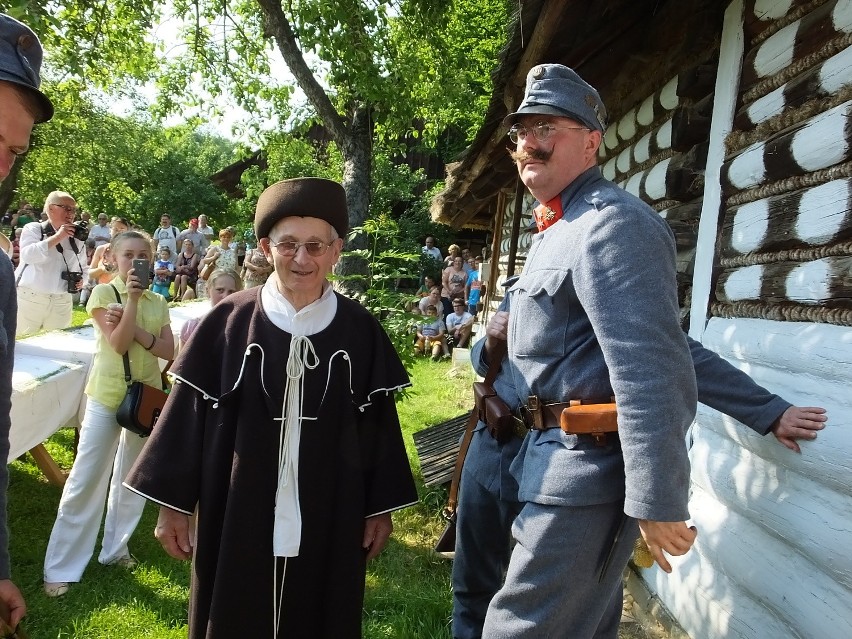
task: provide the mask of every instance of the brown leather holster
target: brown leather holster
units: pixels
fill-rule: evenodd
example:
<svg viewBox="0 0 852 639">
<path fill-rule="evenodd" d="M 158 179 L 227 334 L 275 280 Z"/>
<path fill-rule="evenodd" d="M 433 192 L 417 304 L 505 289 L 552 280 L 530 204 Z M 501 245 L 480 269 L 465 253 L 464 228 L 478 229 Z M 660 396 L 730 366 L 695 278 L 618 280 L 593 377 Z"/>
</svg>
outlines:
<svg viewBox="0 0 852 639">
<path fill-rule="evenodd" d="M 473 383 L 475 401 L 479 419 L 485 423 L 491 435 L 501 444 L 510 440 L 514 434 L 514 420 L 510 409 L 506 403 L 498 397 L 492 386 L 482 382 Z"/>
<path fill-rule="evenodd" d="M 618 432 L 616 405 L 613 398 L 608 402 L 598 402 L 594 400 L 571 400 L 566 403 L 542 403 L 536 396 L 530 396 L 525 407 L 520 410 L 521 416 L 529 428 L 536 430 L 545 430 L 557 428 L 568 434 L 593 436 L 597 444 L 604 445 L 607 439 L 605 434 Z"/>
<path fill-rule="evenodd" d="M 560 416 L 560 428 L 565 432 L 571 434 L 586 434 L 593 435 L 614 432 L 618 431 L 617 414 L 617 408 L 615 402 L 601 403 L 583 403 L 579 400 L 571 400 L 568 406 L 562 409 Z"/>
</svg>

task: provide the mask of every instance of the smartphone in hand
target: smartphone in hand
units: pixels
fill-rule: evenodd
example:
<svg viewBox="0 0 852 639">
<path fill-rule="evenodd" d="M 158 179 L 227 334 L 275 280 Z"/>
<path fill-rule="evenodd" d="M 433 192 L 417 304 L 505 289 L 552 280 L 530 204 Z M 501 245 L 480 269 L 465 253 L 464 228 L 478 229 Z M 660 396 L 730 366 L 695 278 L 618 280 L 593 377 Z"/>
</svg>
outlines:
<svg viewBox="0 0 852 639">
<path fill-rule="evenodd" d="M 150 273 L 151 265 L 149 261 L 145 259 L 134 259 L 132 262 L 132 267 L 136 276 L 139 280 L 143 288 L 147 288 L 151 282 Z"/>
</svg>

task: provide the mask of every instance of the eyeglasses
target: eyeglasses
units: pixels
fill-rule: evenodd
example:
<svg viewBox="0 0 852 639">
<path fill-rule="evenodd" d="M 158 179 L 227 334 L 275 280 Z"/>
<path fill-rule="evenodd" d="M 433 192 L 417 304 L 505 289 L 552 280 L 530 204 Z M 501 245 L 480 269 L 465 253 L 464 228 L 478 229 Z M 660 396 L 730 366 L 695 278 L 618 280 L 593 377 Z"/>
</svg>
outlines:
<svg viewBox="0 0 852 639">
<path fill-rule="evenodd" d="M 51 206 L 55 206 L 61 208 L 67 212 L 68 213 L 76 212 L 76 207 L 74 206 L 67 205 L 63 204 L 53 203 L 49 205 Z"/>
<path fill-rule="evenodd" d="M 310 241 L 306 242 L 297 242 L 288 240 L 285 240 L 275 243 L 270 242 L 270 246 L 274 246 L 278 254 L 284 257 L 290 257 L 295 255 L 300 247 L 304 247 L 308 254 L 313 257 L 318 257 L 324 255 L 333 242 Z"/>
<path fill-rule="evenodd" d="M 540 142 L 543 142 L 550 138 L 553 132 L 559 130 L 590 130 L 586 127 L 560 127 L 544 122 L 538 122 L 529 127 L 519 124 L 514 124 L 508 132 L 508 136 L 515 145 L 520 141 L 525 140 L 528 130 L 531 131 L 535 139 Z"/>
</svg>

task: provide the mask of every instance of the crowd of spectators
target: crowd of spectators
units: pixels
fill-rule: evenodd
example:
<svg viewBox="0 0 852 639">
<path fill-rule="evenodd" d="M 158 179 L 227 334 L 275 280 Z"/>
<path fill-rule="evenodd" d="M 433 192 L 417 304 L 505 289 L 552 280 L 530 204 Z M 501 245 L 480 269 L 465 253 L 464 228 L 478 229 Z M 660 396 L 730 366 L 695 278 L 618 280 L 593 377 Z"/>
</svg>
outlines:
<svg viewBox="0 0 852 639">
<path fill-rule="evenodd" d="M 70 324 L 73 304 L 86 305 L 93 289 L 97 284 L 110 282 L 116 275 L 116 262 L 110 244 L 114 237 L 128 230 L 146 231 L 127 219 L 99 213 L 90 225 L 91 214 L 79 209 L 73 195 L 63 191 L 55 191 L 47 196 L 41 211 L 26 200 L 7 212 L 0 221 L 6 228 L 0 246 L 9 256 L 16 270 L 18 297 L 23 297 L 23 321 L 18 321 L 18 336 L 49 328 L 63 328 Z M 235 233 L 230 227 L 222 228 L 217 235 L 204 214 L 185 220 L 185 228 L 168 214 L 162 214 L 159 226 L 150 233 L 152 257 L 150 289 L 170 301 L 185 300 L 208 297 L 206 278 L 214 271 L 232 272 L 240 288 L 249 288 L 262 285 L 274 269 L 260 248 L 246 248 L 244 243 L 235 241 Z"/>
<path fill-rule="evenodd" d="M 454 347 L 469 348 L 473 329 L 478 317 L 484 286 L 481 280 L 481 256 L 472 256 L 468 248 L 461 249 L 456 243 L 448 247 L 448 255 L 444 257 L 432 236 L 427 236 L 421 250 L 422 254 L 430 258 L 440 269 L 440 277 L 436 278 L 429 274 L 421 273 L 421 283 L 409 308 L 412 313 L 424 316 L 424 321 L 415 325 L 415 353 L 430 356 L 436 361 L 449 355 Z"/>
</svg>

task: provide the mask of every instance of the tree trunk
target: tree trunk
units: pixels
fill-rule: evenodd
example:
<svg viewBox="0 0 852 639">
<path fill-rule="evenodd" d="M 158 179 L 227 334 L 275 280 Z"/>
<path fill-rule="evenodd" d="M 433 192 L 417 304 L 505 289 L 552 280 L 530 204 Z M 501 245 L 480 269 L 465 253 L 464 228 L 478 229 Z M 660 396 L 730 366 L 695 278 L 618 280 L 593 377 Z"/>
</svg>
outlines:
<svg viewBox="0 0 852 639">
<path fill-rule="evenodd" d="M 371 152 L 372 130 L 369 107 L 363 104 L 355 106 L 351 121 L 347 124 L 336 110 L 325 90 L 319 83 L 306 63 L 294 33 L 280 2 L 276 0 L 257 0 L 265 16 L 265 34 L 274 38 L 285 62 L 302 90 L 315 109 L 322 123 L 340 148 L 344 161 L 343 185 L 346 191 L 350 228 L 362 225 L 368 213 L 371 189 Z M 337 282 L 336 288 L 349 295 L 357 295 L 366 289 L 368 269 L 368 264 L 362 257 L 344 256 L 334 271 L 339 275 L 360 275 L 362 278 Z M 360 235 L 347 242 L 346 250 L 352 250 L 367 247 L 366 239 Z"/>
<path fill-rule="evenodd" d="M 344 161 L 342 184 L 346 192 L 350 229 L 362 226 L 367 217 L 369 211 L 371 188 L 371 155 L 372 133 L 369 110 L 364 104 L 356 107 L 350 126 L 346 144 L 340 148 Z M 347 295 L 357 296 L 367 289 L 368 263 L 363 257 L 352 255 L 343 255 L 335 270 L 335 275 L 348 277 L 359 276 L 354 279 L 338 280 L 336 288 Z M 356 233 L 346 243 L 345 250 L 349 251 L 368 248 L 366 236 L 362 233 Z"/>
</svg>

